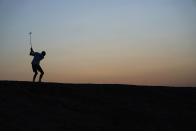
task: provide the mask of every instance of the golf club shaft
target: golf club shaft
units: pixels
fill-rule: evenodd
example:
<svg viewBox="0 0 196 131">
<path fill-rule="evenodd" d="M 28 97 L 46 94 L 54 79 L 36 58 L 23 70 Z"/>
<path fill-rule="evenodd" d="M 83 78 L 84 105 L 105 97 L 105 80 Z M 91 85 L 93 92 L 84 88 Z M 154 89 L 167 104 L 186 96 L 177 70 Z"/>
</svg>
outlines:
<svg viewBox="0 0 196 131">
<path fill-rule="evenodd" d="M 29 32 L 30 38 L 30 45 L 32 49 L 32 47 L 31 36 L 32 32 Z"/>
</svg>

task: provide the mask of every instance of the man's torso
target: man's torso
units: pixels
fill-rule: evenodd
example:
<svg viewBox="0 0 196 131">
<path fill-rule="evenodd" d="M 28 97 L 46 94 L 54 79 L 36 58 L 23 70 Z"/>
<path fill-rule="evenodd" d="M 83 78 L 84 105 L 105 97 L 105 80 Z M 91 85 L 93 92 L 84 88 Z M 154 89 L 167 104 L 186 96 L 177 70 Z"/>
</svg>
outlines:
<svg viewBox="0 0 196 131">
<path fill-rule="evenodd" d="M 45 57 L 43 55 L 37 52 L 34 52 L 34 57 L 32 61 L 32 64 L 36 65 L 37 63 L 39 66 L 40 61 Z"/>
</svg>

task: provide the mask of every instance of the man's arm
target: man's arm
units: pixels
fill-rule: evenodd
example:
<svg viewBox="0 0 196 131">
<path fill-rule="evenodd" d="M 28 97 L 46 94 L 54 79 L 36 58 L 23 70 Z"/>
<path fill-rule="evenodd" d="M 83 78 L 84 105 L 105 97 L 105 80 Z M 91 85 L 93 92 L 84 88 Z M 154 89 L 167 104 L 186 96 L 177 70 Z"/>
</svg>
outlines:
<svg viewBox="0 0 196 131">
<path fill-rule="evenodd" d="M 30 55 L 34 56 L 34 52 L 32 48 L 31 47 Z"/>
</svg>

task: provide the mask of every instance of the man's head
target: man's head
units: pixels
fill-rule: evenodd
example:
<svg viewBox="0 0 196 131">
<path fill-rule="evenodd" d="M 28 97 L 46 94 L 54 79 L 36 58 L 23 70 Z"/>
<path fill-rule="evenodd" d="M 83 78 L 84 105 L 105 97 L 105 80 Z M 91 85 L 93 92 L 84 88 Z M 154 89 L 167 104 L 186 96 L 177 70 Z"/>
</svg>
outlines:
<svg viewBox="0 0 196 131">
<path fill-rule="evenodd" d="M 44 51 L 43 50 L 41 54 L 44 56 L 46 55 L 46 52 Z"/>
</svg>

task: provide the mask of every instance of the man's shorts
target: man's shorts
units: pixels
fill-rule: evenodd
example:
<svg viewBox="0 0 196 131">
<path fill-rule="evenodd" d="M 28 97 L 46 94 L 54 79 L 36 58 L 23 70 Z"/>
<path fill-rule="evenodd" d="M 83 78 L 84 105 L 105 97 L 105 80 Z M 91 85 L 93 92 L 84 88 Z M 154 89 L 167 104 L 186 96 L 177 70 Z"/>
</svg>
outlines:
<svg viewBox="0 0 196 131">
<path fill-rule="evenodd" d="M 40 65 L 38 64 L 32 64 L 32 66 L 33 72 L 37 72 L 38 71 L 42 73 L 43 73 L 43 71 Z"/>
</svg>

